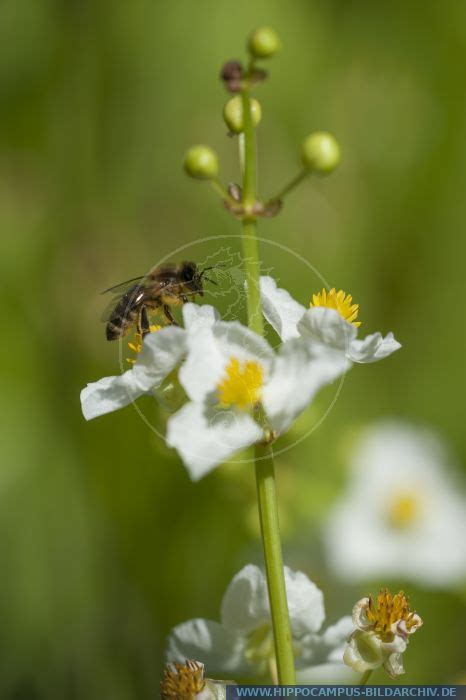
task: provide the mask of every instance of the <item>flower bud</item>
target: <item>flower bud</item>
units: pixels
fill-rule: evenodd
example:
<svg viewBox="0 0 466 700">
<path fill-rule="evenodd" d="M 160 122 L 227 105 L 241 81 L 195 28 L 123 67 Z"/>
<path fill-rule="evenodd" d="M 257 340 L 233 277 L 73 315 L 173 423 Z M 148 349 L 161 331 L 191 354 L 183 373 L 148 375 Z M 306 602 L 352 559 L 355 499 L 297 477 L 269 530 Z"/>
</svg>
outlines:
<svg viewBox="0 0 466 700">
<path fill-rule="evenodd" d="M 248 50 L 255 58 L 267 58 L 272 56 L 280 50 L 282 45 L 280 39 L 275 30 L 270 27 L 264 26 L 256 29 L 250 36 L 248 42 Z"/>
<path fill-rule="evenodd" d="M 204 145 L 197 145 L 190 148 L 185 155 L 184 168 L 188 175 L 196 179 L 207 180 L 216 179 L 219 167 L 217 154 L 209 147 Z"/>
<path fill-rule="evenodd" d="M 241 96 L 235 96 L 228 101 L 225 106 L 223 112 L 224 119 L 230 131 L 237 134 L 244 130 L 243 111 L 243 105 Z M 257 126 L 261 119 L 261 107 L 259 102 L 255 98 L 250 98 L 250 109 L 253 126 Z"/>
<path fill-rule="evenodd" d="M 310 134 L 304 141 L 302 147 L 302 160 L 304 165 L 314 171 L 321 174 L 329 174 L 336 168 L 340 161 L 341 155 L 339 144 L 333 135 L 327 132 L 321 131 Z"/>
</svg>

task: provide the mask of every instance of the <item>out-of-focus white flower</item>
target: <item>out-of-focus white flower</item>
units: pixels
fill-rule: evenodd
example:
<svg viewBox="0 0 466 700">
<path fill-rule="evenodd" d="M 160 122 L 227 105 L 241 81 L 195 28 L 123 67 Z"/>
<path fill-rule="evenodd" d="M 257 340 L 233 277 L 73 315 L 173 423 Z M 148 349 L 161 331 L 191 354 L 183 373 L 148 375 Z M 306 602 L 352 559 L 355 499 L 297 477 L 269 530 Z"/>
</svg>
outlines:
<svg viewBox="0 0 466 700">
<path fill-rule="evenodd" d="M 361 325 L 357 318 L 360 306 L 353 304 L 352 297 L 332 288 L 328 293 L 324 288 L 319 294 L 314 294 L 308 310 L 292 298 L 286 290 L 278 288 L 273 278 L 265 276 L 260 279 L 261 289 L 261 296 L 264 316 L 283 341 L 300 337 L 307 340 L 314 354 L 325 353 L 329 361 L 334 357 L 342 356 L 347 360 L 347 369 L 354 363 L 368 363 L 377 361 L 386 357 L 401 347 L 400 343 L 394 338 L 393 333 L 389 333 L 384 337 L 378 332 L 367 336 L 362 340 L 357 339 L 357 329 Z"/>
<path fill-rule="evenodd" d="M 409 638 L 423 623 L 421 618 L 415 612 L 410 609 L 408 601 L 402 590 L 393 597 L 386 588 L 378 594 L 376 605 L 371 597 L 362 598 L 354 607 L 352 619 L 356 629 L 351 636 L 344 652 L 344 663 L 361 674 L 383 666 L 392 678 L 404 673 L 402 654 L 406 650 Z"/>
<path fill-rule="evenodd" d="M 81 402 L 83 415 L 88 420 L 127 406 L 140 396 L 158 387 L 183 359 L 187 352 L 187 338 L 201 327 L 210 327 L 220 318 L 213 306 L 188 303 L 183 306 L 184 328 L 168 326 L 147 335 L 138 351 L 138 355 L 133 367 L 120 375 L 104 377 L 96 382 L 88 384 L 81 392 Z"/>
<path fill-rule="evenodd" d="M 275 434 L 282 434 L 311 401 L 319 389 L 343 373 L 346 366 L 344 358 L 336 357 L 329 360 L 325 354 L 314 356 L 307 344 L 298 339 L 284 342 L 276 354 L 264 338 L 237 322 L 217 322 L 210 327 L 205 327 L 187 336 L 187 357 L 179 372 L 179 380 L 190 400 L 175 414 L 169 418 L 167 426 L 167 443 L 176 449 L 193 479 L 198 479 L 239 450 L 268 438 L 263 425 L 256 420 L 255 410 L 260 404 L 264 410 L 268 429 Z"/>
<path fill-rule="evenodd" d="M 265 576 L 257 566 L 249 564 L 233 578 L 223 598 L 221 609 L 221 623 L 203 619 L 194 619 L 179 625 L 173 629 L 168 638 L 167 660 L 177 662 L 189 656 L 201 658 L 215 673 L 245 677 L 275 675 L 275 656 L 268 594 Z M 325 616 L 322 592 L 301 572 L 295 572 L 285 566 L 285 580 L 296 666 L 300 670 L 299 680 L 310 677 L 315 670 L 315 677 L 340 678 L 344 670 L 343 659 L 344 643 L 353 629 L 350 616 L 343 618 L 335 625 L 320 633 Z"/>
<path fill-rule="evenodd" d="M 161 700 L 225 700 L 226 696 L 226 683 L 223 681 L 218 681 L 204 678 L 204 664 L 200 662 L 188 659 L 183 663 L 171 663 L 166 666 L 164 672 L 164 678 L 161 684 Z"/>
<path fill-rule="evenodd" d="M 351 476 L 347 489 L 330 514 L 324 532 L 328 560 L 334 572 L 346 581 L 358 581 L 380 576 L 412 580 L 429 587 L 441 587 L 460 583 L 466 576 L 466 499 L 452 477 L 449 467 L 449 458 L 440 440 L 430 431 L 397 422 L 385 421 L 376 424 L 365 431 L 350 460 Z"/>
</svg>

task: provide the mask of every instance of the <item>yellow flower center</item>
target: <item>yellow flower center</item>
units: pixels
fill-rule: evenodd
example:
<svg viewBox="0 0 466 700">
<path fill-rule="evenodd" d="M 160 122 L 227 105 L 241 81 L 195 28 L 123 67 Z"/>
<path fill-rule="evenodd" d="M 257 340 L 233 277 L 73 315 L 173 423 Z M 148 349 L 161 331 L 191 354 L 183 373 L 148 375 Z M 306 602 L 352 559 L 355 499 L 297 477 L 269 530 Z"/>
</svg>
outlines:
<svg viewBox="0 0 466 700">
<path fill-rule="evenodd" d="M 187 660 L 185 664 L 175 663 L 169 664 L 164 671 L 164 678 L 161 684 L 161 698 L 165 700 L 173 698 L 180 700 L 191 700 L 204 689 L 205 683 L 203 676 L 203 666 L 195 661 Z"/>
<path fill-rule="evenodd" d="M 225 375 L 222 380 L 217 386 L 219 401 L 222 405 L 226 407 L 234 405 L 240 409 L 245 410 L 253 406 L 259 401 L 263 382 L 263 371 L 261 365 L 254 361 L 244 361 L 242 364 L 238 359 L 233 357 L 227 366 L 225 371 Z"/>
<path fill-rule="evenodd" d="M 387 513 L 389 522 L 394 528 L 405 529 L 412 525 L 419 515 L 420 511 L 420 502 L 416 493 L 402 492 L 395 496 L 389 506 L 388 513 Z"/>
<path fill-rule="evenodd" d="M 390 633 L 393 623 L 404 621 L 408 630 L 417 623 L 414 617 L 415 613 L 410 609 L 409 602 L 402 590 L 394 596 L 386 589 L 379 591 L 375 604 L 371 595 L 369 598 L 369 603 L 366 612 L 366 616 L 368 620 L 373 626 L 375 632 L 384 635 Z"/>
<path fill-rule="evenodd" d="M 313 295 L 310 307 L 326 307 L 336 310 L 344 320 L 356 327 L 361 325 L 361 321 L 356 321 L 359 311 L 359 305 L 352 303 L 352 296 L 347 294 L 341 290 L 337 291 L 333 287 L 328 293 L 323 287 L 322 292 Z"/>
<path fill-rule="evenodd" d="M 134 338 L 134 342 L 128 342 L 128 348 L 137 354 L 141 353 L 142 345 L 142 337 L 140 333 L 136 331 Z M 163 327 L 160 325 L 150 325 L 150 332 L 156 332 Z M 126 361 L 131 364 L 134 364 L 137 360 L 133 358 L 126 358 Z"/>
</svg>

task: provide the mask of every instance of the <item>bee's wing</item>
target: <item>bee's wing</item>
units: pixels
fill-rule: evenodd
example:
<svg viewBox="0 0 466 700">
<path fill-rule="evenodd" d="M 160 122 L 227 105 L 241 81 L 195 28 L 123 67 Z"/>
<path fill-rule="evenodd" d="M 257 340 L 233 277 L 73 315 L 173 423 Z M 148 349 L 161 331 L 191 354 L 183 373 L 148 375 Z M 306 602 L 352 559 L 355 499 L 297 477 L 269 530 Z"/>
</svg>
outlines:
<svg viewBox="0 0 466 700">
<path fill-rule="evenodd" d="M 145 293 L 145 286 L 141 284 L 131 285 L 128 282 L 111 289 L 114 290 L 114 295 L 105 308 L 101 316 L 101 320 L 104 322 L 108 321 L 117 307 L 122 304 L 124 311 L 128 311 L 133 307 L 140 302 Z"/>
<path fill-rule="evenodd" d="M 121 292 L 114 296 L 104 311 L 101 318 L 105 322 L 109 320 L 115 310 L 119 305 L 123 306 L 123 313 L 127 312 L 136 305 L 140 304 L 147 300 L 147 301 L 156 299 L 162 290 L 170 286 L 165 279 L 148 285 L 142 283 L 128 286 L 128 282 L 111 289 Z M 139 278 L 145 282 L 147 277 Z"/>
<path fill-rule="evenodd" d="M 137 286 L 141 286 L 142 281 L 146 279 L 148 275 L 144 275 L 126 280 L 126 281 L 113 286 L 101 292 L 101 294 L 105 294 L 111 292 L 115 295 L 121 296 L 128 291 L 133 287 Z M 138 282 L 140 285 L 134 285 L 134 282 Z"/>
</svg>

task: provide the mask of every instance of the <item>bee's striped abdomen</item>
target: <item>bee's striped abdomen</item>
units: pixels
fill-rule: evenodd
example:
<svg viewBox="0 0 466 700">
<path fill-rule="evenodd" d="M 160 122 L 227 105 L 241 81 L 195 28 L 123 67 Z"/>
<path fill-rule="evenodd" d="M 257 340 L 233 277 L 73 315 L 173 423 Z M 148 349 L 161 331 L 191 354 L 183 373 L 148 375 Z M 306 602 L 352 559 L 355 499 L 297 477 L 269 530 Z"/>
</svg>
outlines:
<svg viewBox="0 0 466 700">
<path fill-rule="evenodd" d="M 124 336 L 132 325 L 137 323 L 140 311 L 138 302 L 139 298 L 139 286 L 137 285 L 127 292 L 120 300 L 113 311 L 107 323 L 106 330 L 106 337 L 109 341 L 117 339 Z"/>
</svg>

